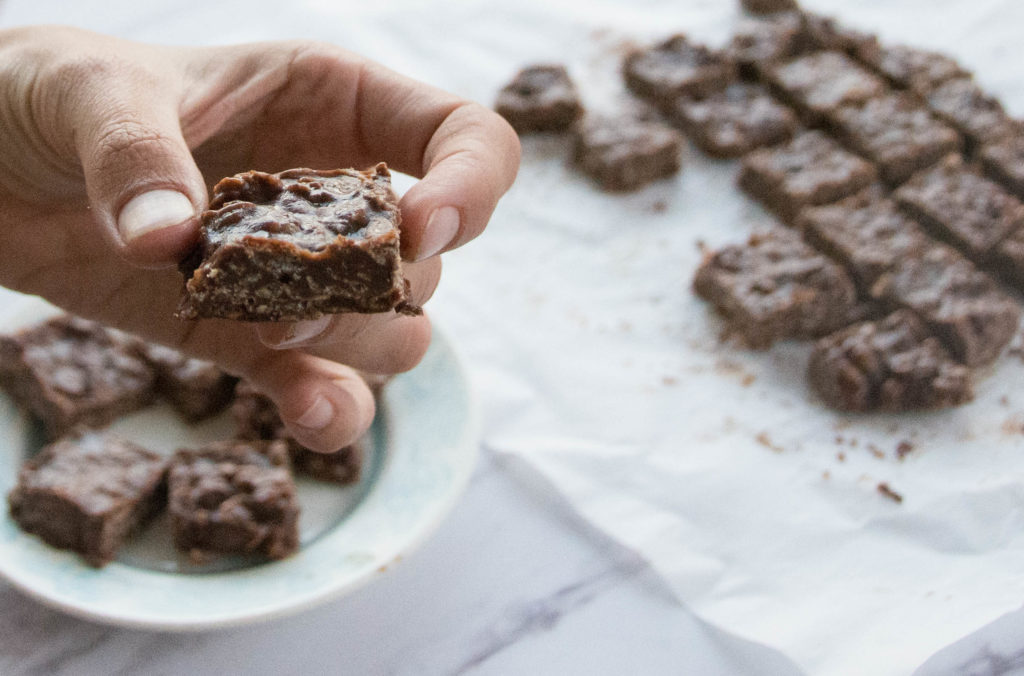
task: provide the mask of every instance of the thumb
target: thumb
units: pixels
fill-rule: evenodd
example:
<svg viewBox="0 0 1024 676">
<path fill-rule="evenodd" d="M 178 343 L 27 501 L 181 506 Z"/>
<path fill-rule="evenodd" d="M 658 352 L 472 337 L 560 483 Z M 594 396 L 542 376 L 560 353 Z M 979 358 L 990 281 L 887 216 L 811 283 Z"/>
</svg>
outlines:
<svg viewBox="0 0 1024 676">
<path fill-rule="evenodd" d="M 126 259 L 141 265 L 156 266 L 176 263 L 194 243 L 198 232 L 198 216 L 208 201 L 205 184 L 182 134 L 176 105 L 154 90 L 138 91 L 120 81 L 111 89 L 120 89 L 119 94 L 86 105 L 77 124 L 76 143 L 90 202 L 99 220 L 111 233 Z"/>
</svg>

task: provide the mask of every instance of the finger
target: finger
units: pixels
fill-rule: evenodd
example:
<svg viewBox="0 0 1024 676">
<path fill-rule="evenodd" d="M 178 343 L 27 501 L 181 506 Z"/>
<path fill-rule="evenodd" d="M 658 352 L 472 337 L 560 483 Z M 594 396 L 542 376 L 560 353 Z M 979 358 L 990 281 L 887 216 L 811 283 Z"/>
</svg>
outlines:
<svg viewBox="0 0 1024 676">
<path fill-rule="evenodd" d="M 362 377 L 350 367 L 295 351 L 287 352 L 268 352 L 265 357 L 251 364 L 242 375 L 260 391 L 273 400 L 288 431 L 300 444 L 312 450 L 327 453 L 336 451 L 355 442 L 369 429 L 375 414 L 375 406 L 373 394 Z"/>
<path fill-rule="evenodd" d="M 396 329 L 395 320 L 402 320 L 403 316 L 392 313 L 368 314 L 347 313 L 322 317 L 314 320 L 289 323 L 269 322 L 257 324 L 258 335 L 263 344 L 274 349 L 292 349 L 326 343 L 354 342 L 361 339 L 375 345 L 387 340 L 386 332 Z M 405 279 L 409 281 L 411 292 L 409 300 L 413 305 L 421 306 L 432 296 L 439 282 L 442 267 L 440 258 L 434 258 L 423 262 L 405 265 L 403 271 Z"/>
<path fill-rule="evenodd" d="M 77 152 L 81 162 L 90 201 L 97 219 L 107 230 L 123 255 L 136 263 L 158 265 L 175 263 L 194 243 L 198 226 L 198 215 L 206 204 L 207 196 L 204 180 L 181 133 L 173 79 L 123 62 L 92 60 L 89 71 L 74 83 L 69 83 L 72 105 L 67 113 L 67 124 L 73 129 Z"/>
</svg>

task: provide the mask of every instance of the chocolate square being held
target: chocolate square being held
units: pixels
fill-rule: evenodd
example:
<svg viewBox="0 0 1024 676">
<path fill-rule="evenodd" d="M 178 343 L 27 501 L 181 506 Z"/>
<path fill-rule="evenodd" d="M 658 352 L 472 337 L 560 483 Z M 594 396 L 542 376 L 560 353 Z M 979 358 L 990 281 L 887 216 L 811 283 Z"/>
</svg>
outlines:
<svg viewBox="0 0 1024 676">
<path fill-rule="evenodd" d="M 985 145 L 980 154 L 980 159 L 987 174 L 1013 193 L 1020 199 L 1024 200 L 1024 124 L 1019 131 L 1006 136 L 998 141 Z"/>
<path fill-rule="evenodd" d="M 973 153 L 975 149 L 992 142 L 998 141 L 1019 128 L 1007 114 L 1001 103 L 995 98 L 986 94 L 971 77 L 964 77 L 951 79 L 939 85 L 927 95 L 928 106 L 941 118 L 964 134 L 968 143 L 968 151 Z"/>
<path fill-rule="evenodd" d="M 676 174 L 680 170 L 683 137 L 678 131 L 662 123 L 636 119 L 632 117 L 613 117 L 587 116 L 576 127 L 574 141 L 574 160 L 579 169 L 596 181 L 602 190 L 616 192 L 635 190 L 655 180 Z"/>
<path fill-rule="evenodd" d="M 734 79 L 736 74 L 735 66 L 724 54 L 694 43 L 685 35 L 678 34 L 650 47 L 630 51 L 624 59 L 622 69 L 627 87 L 635 94 L 659 106 L 669 106 L 679 95 L 703 96 L 715 91 Z"/>
<path fill-rule="evenodd" d="M 727 158 L 737 157 L 754 149 L 788 140 L 794 133 L 798 125 L 796 116 L 791 110 L 774 99 L 762 86 L 737 82 L 701 100 L 685 96 L 678 99 L 667 113 L 672 123 L 682 129 L 701 150 L 714 157 Z"/>
<path fill-rule="evenodd" d="M 959 156 L 954 155 L 932 168 L 918 174 L 893 194 L 901 207 L 938 237 L 953 244 L 974 260 L 984 263 L 994 248 L 1011 233 L 1024 227 L 1024 205 L 1000 186 L 968 167 Z"/>
<path fill-rule="evenodd" d="M 113 560 L 122 544 L 163 507 L 166 497 L 166 459 L 133 443 L 110 434 L 82 431 L 78 435 L 66 437 L 45 447 L 25 463 L 20 471 L 17 484 L 8 496 L 11 517 L 24 531 L 36 535 L 52 546 L 77 552 L 91 565 L 99 567 Z"/>
<path fill-rule="evenodd" d="M 236 425 L 238 438 L 254 440 L 284 439 L 287 443 L 289 455 L 295 472 L 317 480 L 345 485 L 356 482 L 360 478 L 365 454 L 362 442 L 358 442 L 333 453 L 319 453 L 303 447 L 288 434 L 273 402 L 246 382 L 241 382 L 237 388 L 236 397 L 231 409 Z"/>
<path fill-rule="evenodd" d="M 806 241 L 816 248 L 844 265 L 862 289 L 867 290 L 881 275 L 894 269 L 907 257 L 921 254 L 930 244 L 930 240 L 918 224 L 907 216 L 890 200 L 879 197 L 867 191 L 862 194 L 848 198 L 832 205 L 810 208 L 801 212 L 797 224 Z"/>
<path fill-rule="evenodd" d="M 183 419 L 192 424 L 217 414 L 230 403 L 237 379 L 223 371 L 213 363 L 189 357 L 174 349 L 156 344 L 146 344 L 143 348 L 143 354 L 156 371 L 158 393 L 167 399 Z"/>
<path fill-rule="evenodd" d="M 873 162 L 878 168 L 883 179 L 890 184 L 897 185 L 905 181 L 916 172 L 932 165 L 949 154 L 961 150 L 961 138 L 957 131 L 932 116 L 931 112 L 908 94 L 889 94 L 857 104 L 839 107 L 828 116 L 834 132 L 849 148 Z"/>
<path fill-rule="evenodd" d="M 871 289 L 872 296 L 891 308 L 906 308 L 915 312 L 926 324 L 931 332 L 942 341 L 958 361 L 972 367 L 985 366 L 995 361 L 1017 331 L 1020 318 L 1020 309 L 1016 302 L 987 275 L 979 270 L 959 252 L 945 245 L 935 244 L 919 256 L 908 258 L 897 268 L 880 276 Z"/>
<path fill-rule="evenodd" d="M 149 364 L 139 355 L 137 339 L 94 322 L 64 314 L 11 335 L 0 336 L 0 384 L 18 404 L 41 420 L 49 438 L 54 439 L 68 432 L 75 426 L 103 427 L 120 417 L 150 404 L 154 397 L 155 374 Z"/>
<path fill-rule="evenodd" d="M 511 82 L 500 90 L 494 108 L 518 133 L 566 131 L 582 113 L 583 109 L 578 92 L 565 67 L 557 64 L 540 64 L 524 68 L 515 75 Z"/>
<path fill-rule="evenodd" d="M 181 264 L 186 289 L 177 315 L 184 319 L 217 317 L 247 321 L 296 321 L 345 312 L 373 313 L 391 311 L 418 312 L 408 304 L 408 285 L 403 277 L 399 249 L 400 216 L 387 167 L 382 163 L 367 171 L 294 169 L 275 174 L 252 171 L 223 179 L 215 186 L 209 210 L 202 214 L 199 245 Z"/>
<path fill-rule="evenodd" d="M 789 142 L 775 147 L 755 150 L 743 158 L 738 184 L 749 195 L 777 214 L 787 223 L 792 223 L 799 211 L 806 207 L 833 203 L 869 187 L 876 179 L 876 170 L 869 162 L 845 150 L 837 143 L 819 131 L 804 131 Z"/>
<path fill-rule="evenodd" d="M 864 68 L 843 53 L 832 51 L 820 51 L 801 56 L 788 62 L 769 67 L 765 73 L 767 81 L 780 98 L 794 106 L 810 124 L 821 124 L 826 121 L 830 113 L 842 106 L 861 103 L 884 94 L 887 90 L 886 84 L 877 76 Z"/>
<path fill-rule="evenodd" d="M 887 45 L 875 51 L 863 51 L 857 55 L 867 65 L 885 78 L 894 86 L 903 89 L 908 89 L 922 95 L 926 95 L 944 82 L 958 78 L 970 78 L 970 73 L 952 58 L 939 52 L 902 45 Z"/>
<path fill-rule="evenodd" d="M 974 398 L 971 371 L 954 360 L 938 340 L 930 335 L 923 323 L 911 311 L 899 310 L 882 319 L 855 324 L 819 340 L 815 346 L 809 361 L 808 378 L 812 388 L 828 406 L 842 411 L 861 412 L 883 411 L 892 412 L 946 408 L 963 404 Z"/>
<path fill-rule="evenodd" d="M 779 229 L 752 236 L 746 244 L 729 246 L 705 257 L 695 276 L 694 291 L 711 303 L 724 318 L 730 331 L 740 336 L 746 344 L 755 349 L 765 348 L 781 339 L 819 337 L 847 324 L 857 305 L 857 295 L 853 282 L 840 265 L 807 246 L 795 232 Z"/>
<path fill-rule="evenodd" d="M 299 512 L 294 481 L 289 468 L 286 441 L 217 441 L 202 448 L 178 450 L 172 459 L 168 479 L 168 502 L 175 546 L 198 562 L 214 554 L 260 555 L 273 559 L 281 559 L 297 551 L 299 544 L 298 519 Z"/>
</svg>

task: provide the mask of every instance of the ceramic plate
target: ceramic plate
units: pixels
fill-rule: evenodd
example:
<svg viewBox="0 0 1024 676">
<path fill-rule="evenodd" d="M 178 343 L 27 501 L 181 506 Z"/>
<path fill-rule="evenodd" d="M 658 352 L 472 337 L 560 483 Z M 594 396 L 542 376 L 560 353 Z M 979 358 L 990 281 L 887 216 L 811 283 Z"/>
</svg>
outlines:
<svg viewBox="0 0 1024 676">
<path fill-rule="evenodd" d="M 228 558 L 197 567 L 173 551 L 166 520 L 159 518 L 125 547 L 115 561 L 98 571 L 82 563 L 75 554 L 55 550 L 17 529 L 4 508 L 0 522 L 0 574 L 15 586 L 47 604 L 79 616 L 123 626 L 167 630 L 191 630 L 246 623 L 284 615 L 339 596 L 385 572 L 390 564 L 428 536 L 451 508 L 471 475 L 478 447 L 478 420 L 464 372 L 450 342 L 437 330 L 430 349 L 418 368 L 395 378 L 386 388 L 376 421 L 369 434 L 367 460 L 360 483 L 346 487 L 299 480 L 301 550 L 285 561 L 266 563 Z M 168 453 L 181 446 L 231 436 L 233 427 L 226 414 L 196 426 L 182 424 L 168 407 L 157 405 L 121 420 L 113 429 L 155 450 Z M 41 445 L 39 430 L 0 393 L 0 491 L 4 496 L 14 484 L 20 463 Z M 44 303 L 0 290 L 0 332 L 33 322 L 52 312 Z"/>
</svg>

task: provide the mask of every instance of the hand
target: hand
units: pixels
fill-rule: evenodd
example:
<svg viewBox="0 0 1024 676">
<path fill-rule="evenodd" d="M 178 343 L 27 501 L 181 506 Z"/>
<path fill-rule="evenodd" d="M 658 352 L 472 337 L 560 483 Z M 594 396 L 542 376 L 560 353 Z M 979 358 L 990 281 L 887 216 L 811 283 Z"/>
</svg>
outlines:
<svg viewBox="0 0 1024 676">
<path fill-rule="evenodd" d="M 68 310 L 213 361 L 253 383 L 276 402 L 289 429 L 300 442 L 315 450 L 332 451 L 355 440 L 371 423 L 375 408 L 369 390 L 353 369 L 386 374 L 410 369 L 420 360 L 429 343 L 429 320 L 398 315 L 339 315 L 323 321 L 293 325 L 258 325 L 222 320 L 183 322 L 173 317 L 183 280 L 173 266 L 197 239 L 198 217 L 208 202 L 207 187 L 223 176 L 250 169 L 368 167 L 383 159 L 391 168 L 422 178 L 401 200 L 403 253 L 415 303 L 429 299 L 440 277 L 440 254 L 478 236 L 518 170 L 519 140 L 504 121 L 486 108 L 409 79 L 335 46 L 306 42 L 282 42 L 208 48 L 163 47 L 133 43 L 70 28 L 30 27 L 0 33 L 0 285 L 41 296 Z"/>
</svg>

